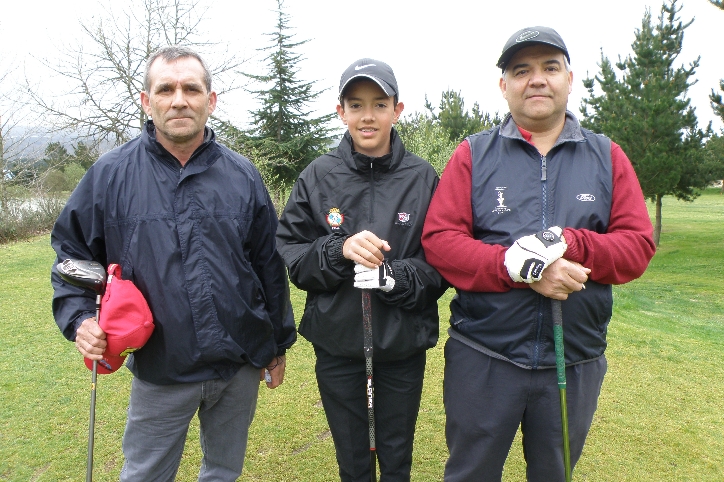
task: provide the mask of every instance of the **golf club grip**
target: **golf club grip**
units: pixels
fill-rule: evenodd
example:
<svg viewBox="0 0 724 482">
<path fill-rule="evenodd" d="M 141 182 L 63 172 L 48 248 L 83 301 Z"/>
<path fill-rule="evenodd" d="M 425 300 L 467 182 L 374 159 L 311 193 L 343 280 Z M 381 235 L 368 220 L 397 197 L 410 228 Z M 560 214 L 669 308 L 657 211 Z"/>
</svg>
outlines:
<svg viewBox="0 0 724 482">
<path fill-rule="evenodd" d="M 374 452 L 376 449 L 376 434 L 374 414 L 374 389 L 372 375 L 372 362 L 371 358 L 366 358 L 367 387 L 366 387 L 368 410 L 369 438 L 370 446 L 370 450 Z"/>
<path fill-rule="evenodd" d="M 553 326 L 556 361 L 557 376 L 559 389 L 566 389 L 565 359 L 562 317 L 562 308 L 560 300 L 552 300 L 551 305 L 553 317 Z"/>
<path fill-rule="evenodd" d="M 362 290 L 362 298 L 363 332 L 365 362 L 367 381 L 366 392 L 368 408 L 369 439 L 370 449 L 370 481 L 376 482 L 377 478 L 376 473 L 376 440 L 374 412 L 374 400 L 373 367 L 372 359 L 373 351 L 372 322 L 371 305 L 371 296 L 370 292 L 366 290 Z"/>
<path fill-rule="evenodd" d="M 371 358 L 373 355 L 372 323 L 371 308 L 371 297 L 370 292 L 366 290 L 362 290 L 362 310 L 363 318 L 364 340 L 364 356 Z"/>
</svg>

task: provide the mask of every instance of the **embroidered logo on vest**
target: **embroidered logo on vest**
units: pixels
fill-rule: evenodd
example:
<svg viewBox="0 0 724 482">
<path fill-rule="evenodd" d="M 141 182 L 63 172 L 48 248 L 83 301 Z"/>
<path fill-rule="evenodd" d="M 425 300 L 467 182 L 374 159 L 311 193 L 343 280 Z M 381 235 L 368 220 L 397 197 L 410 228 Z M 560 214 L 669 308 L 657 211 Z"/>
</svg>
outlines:
<svg viewBox="0 0 724 482">
<path fill-rule="evenodd" d="M 591 202 L 595 201 L 595 196 L 591 194 L 583 194 L 583 193 L 576 196 L 576 199 L 583 202 Z"/>
<path fill-rule="evenodd" d="M 496 187 L 495 189 L 497 192 L 497 199 L 498 205 L 491 211 L 494 213 L 500 214 L 511 211 L 505 204 L 504 194 L 503 194 L 507 187 Z"/>
</svg>

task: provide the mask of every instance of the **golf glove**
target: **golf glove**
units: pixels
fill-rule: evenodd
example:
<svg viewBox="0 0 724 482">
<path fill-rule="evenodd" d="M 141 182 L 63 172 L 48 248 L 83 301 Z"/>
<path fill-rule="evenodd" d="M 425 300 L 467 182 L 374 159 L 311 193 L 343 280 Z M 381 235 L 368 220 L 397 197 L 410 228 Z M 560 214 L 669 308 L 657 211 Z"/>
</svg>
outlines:
<svg viewBox="0 0 724 482">
<path fill-rule="evenodd" d="M 384 262 L 381 266 L 373 268 L 368 268 L 360 264 L 356 263 L 354 268 L 355 274 L 354 283 L 354 287 L 362 289 L 379 289 L 385 292 L 389 292 L 395 287 L 395 282 L 392 271 L 388 263 Z"/>
<path fill-rule="evenodd" d="M 546 230 L 519 238 L 506 252 L 504 263 L 510 276 L 513 281 L 531 283 L 535 281 L 540 281 L 544 269 L 563 255 L 567 249 L 567 245 L 562 237 L 562 228 L 555 226 Z"/>
</svg>

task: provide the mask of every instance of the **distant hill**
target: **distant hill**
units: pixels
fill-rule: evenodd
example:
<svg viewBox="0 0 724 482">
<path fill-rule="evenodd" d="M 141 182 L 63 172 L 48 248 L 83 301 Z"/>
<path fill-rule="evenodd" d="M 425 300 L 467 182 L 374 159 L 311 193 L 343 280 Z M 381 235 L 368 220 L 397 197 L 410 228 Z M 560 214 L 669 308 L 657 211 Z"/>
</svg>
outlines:
<svg viewBox="0 0 724 482">
<path fill-rule="evenodd" d="M 68 133 L 52 133 L 41 127 L 25 126 L 14 126 L 4 138 L 5 154 L 5 158 L 11 158 L 38 159 L 43 157 L 47 146 L 53 142 L 59 142 L 67 149 L 69 153 L 73 153 L 74 147 L 78 143 L 79 135 Z M 109 145 L 101 148 L 101 153 L 113 147 Z"/>
</svg>

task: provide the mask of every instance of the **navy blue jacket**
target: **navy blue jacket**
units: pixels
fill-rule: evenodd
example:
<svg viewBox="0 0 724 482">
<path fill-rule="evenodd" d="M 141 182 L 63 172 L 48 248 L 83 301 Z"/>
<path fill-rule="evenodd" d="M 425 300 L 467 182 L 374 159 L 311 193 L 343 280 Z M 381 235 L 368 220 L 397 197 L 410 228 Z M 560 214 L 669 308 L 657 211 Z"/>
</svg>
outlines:
<svg viewBox="0 0 724 482">
<path fill-rule="evenodd" d="M 74 191 L 56 223 L 51 236 L 51 242 L 59 260 L 70 258 L 96 260 L 102 264 L 117 263 L 121 265 L 123 278 L 134 282 L 149 303 L 156 327 L 147 344 L 129 357 L 127 365 L 138 378 L 157 384 L 193 382 L 217 378 L 230 379 L 245 362 L 261 368 L 294 343 L 296 334 L 285 267 L 276 249 L 275 234 L 278 221 L 269 196 L 258 172 L 251 162 L 216 142 L 214 132 L 207 128 L 204 141 L 184 167 L 155 140 L 155 126 L 149 120 L 141 136 L 105 154 L 92 166 Z M 66 338 L 74 340 L 77 328 L 84 319 L 94 315 L 95 298 L 89 291 L 70 286 L 53 273 L 51 280 L 54 288 L 53 311 L 57 323 Z"/>
</svg>

